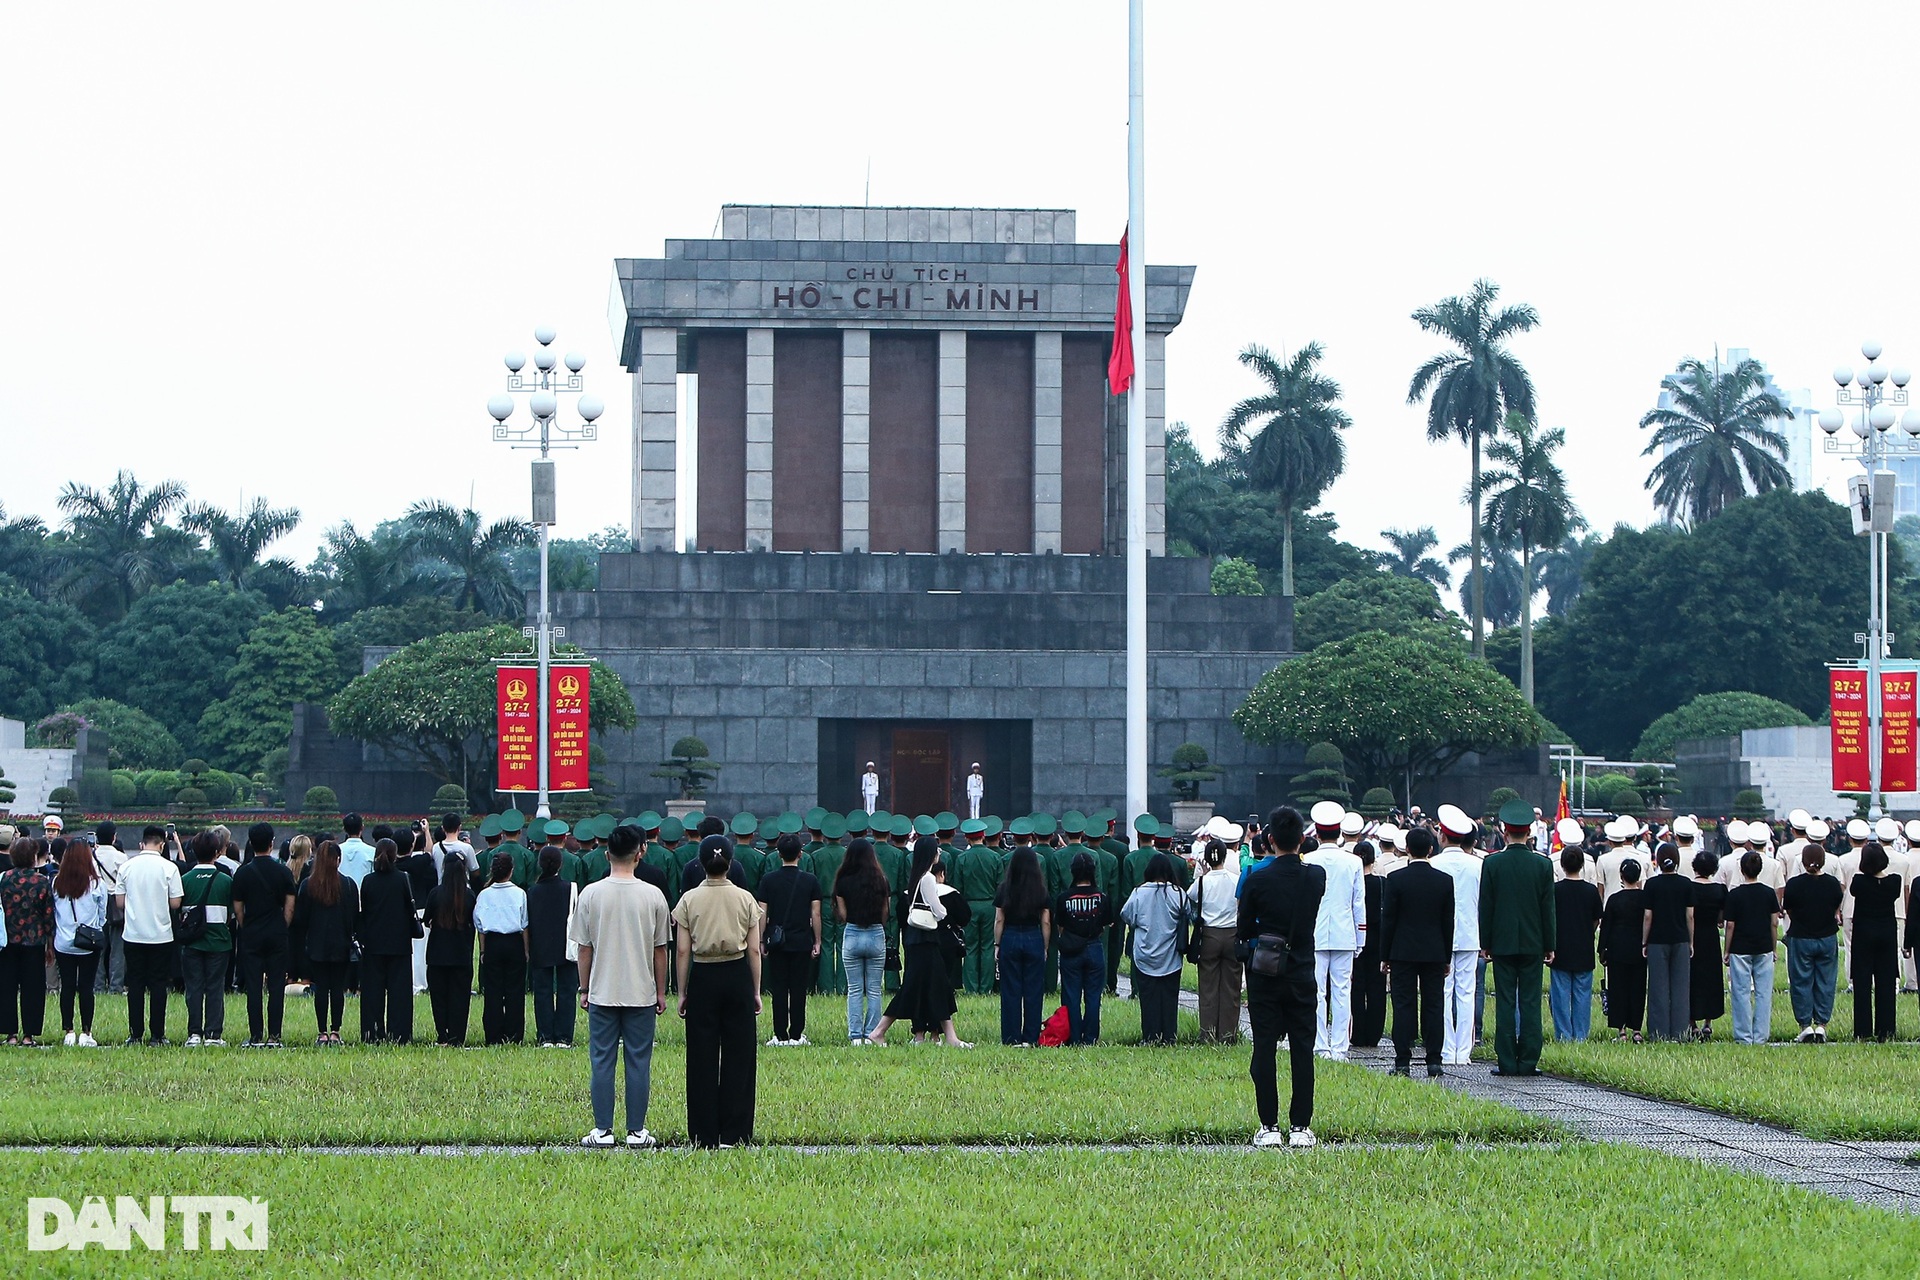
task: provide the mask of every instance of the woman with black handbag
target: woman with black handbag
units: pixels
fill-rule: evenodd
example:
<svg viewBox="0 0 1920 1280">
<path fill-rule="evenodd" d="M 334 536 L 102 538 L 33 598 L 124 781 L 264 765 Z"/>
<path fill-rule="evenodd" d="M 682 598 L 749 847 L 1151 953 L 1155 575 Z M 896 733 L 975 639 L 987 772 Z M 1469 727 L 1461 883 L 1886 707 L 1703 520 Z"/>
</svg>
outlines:
<svg viewBox="0 0 1920 1280">
<path fill-rule="evenodd" d="M 64 1045 L 95 1048 L 97 1043 L 91 1033 L 95 1003 L 94 985 L 106 937 L 108 886 L 98 873 L 90 845 L 78 840 L 65 854 L 53 883 L 56 964 L 58 969 Z M 80 1028 L 76 1034 L 74 1020 L 76 996 L 79 1004 Z"/>
<path fill-rule="evenodd" d="M 1172 1044 L 1177 1040 L 1180 982 L 1188 940 L 1185 927 L 1190 914 L 1188 898 L 1173 881 L 1174 873 L 1170 857 L 1156 852 L 1146 863 L 1146 880 L 1135 890 L 1122 909 L 1121 916 L 1130 929 L 1134 990 L 1140 1011 L 1143 1045 Z"/>
<path fill-rule="evenodd" d="M 882 1045 L 892 1024 L 905 1017 L 916 1028 L 934 1028 L 948 1047 L 971 1048 L 956 1033 L 952 1019 L 957 1007 L 938 936 L 952 901 L 943 895 L 934 868 L 939 858 L 939 843 L 934 837 L 923 837 L 915 844 L 912 867 L 908 880 L 907 904 L 901 942 L 905 971 L 901 986 L 869 1040 Z M 916 1042 L 931 1033 L 916 1032 Z"/>
</svg>

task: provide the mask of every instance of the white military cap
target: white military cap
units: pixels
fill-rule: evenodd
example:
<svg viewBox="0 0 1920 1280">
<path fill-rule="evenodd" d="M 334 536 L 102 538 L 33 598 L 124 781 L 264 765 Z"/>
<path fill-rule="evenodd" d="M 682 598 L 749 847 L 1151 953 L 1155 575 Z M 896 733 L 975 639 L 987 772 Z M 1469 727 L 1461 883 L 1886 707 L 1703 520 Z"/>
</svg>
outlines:
<svg viewBox="0 0 1920 1280">
<path fill-rule="evenodd" d="M 1795 808 L 1788 814 L 1788 821 L 1791 828 L 1798 831 L 1805 831 L 1812 819 L 1808 811 L 1801 808 Z"/>
<path fill-rule="evenodd" d="M 1359 813 L 1350 811 L 1344 814 L 1340 822 L 1340 827 L 1342 834 L 1351 836 L 1360 834 L 1365 826 L 1365 818 Z"/>
<path fill-rule="evenodd" d="M 1698 821 L 1689 815 L 1682 815 L 1675 819 L 1672 825 L 1672 834 L 1676 837 L 1693 838 L 1699 835 Z"/>
<path fill-rule="evenodd" d="M 1604 827 L 1604 832 L 1609 840 L 1617 843 L 1631 840 L 1635 832 L 1630 820 L 1620 817 L 1615 817 L 1607 822 Z"/>
<path fill-rule="evenodd" d="M 1728 822 L 1726 830 L 1727 837 L 1731 844 L 1744 844 L 1749 840 L 1748 825 L 1744 820 L 1733 819 Z"/>
<path fill-rule="evenodd" d="M 1875 825 L 1874 830 L 1875 838 L 1883 842 L 1890 842 L 1898 838 L 1900 834 L 1900 824 L 1890 817 L 1882 817 Z"/>
<path fill-rule="evenodd" d="M 1475 831 L 1477 824 L 1465 811 L 1452 804 L 1442 804 L 1437 811 L 1437 817 L 1443 828 L 1448 832 L 1455 835 L 1470 835 Z"/>
<path fill-rule="evenodd" d="M 1374 837 L 1384 846 L 1397 849 L 1403 846 L 1404 834 L 1401 829 L 1391 823 L 1384 822 L 1375 828 Z"/>
<path fill-rule="evenodd" d="M 1810 819 L 1807 825 L 1806 834 L 1809 839 L 1817 843 L 1823 841 L 1829 836 L 1831 829 L 1828 823 L 1819 819 Z"/>
<path fill-rule="evenodd" d="M 1559 820 L 1556 826 L 1557 833 L 1563 845 L 1576 848 L 1584 843 L 1585 833 L 1578 821 L 1570 817 Z"/>
<path fill-rule="evenodd" d="M 1904 824 L 1904 833 L 1908 841 L 1914 843 L 1920 843 L 1920 820 L 1910 820 Z"/>
<path fill-rule="evenodd" d="M 1851 840 L 1865 840 L 1870 838 L 1872 834 L 1872 829 L 1864 819 L 1855 818 L 1849 821 L 1846 826 L 1847 837 Z"/>
<path fill-rule="evenodd" d="M 1244 828 L 1230 822 L 1223 822 L 1218 832 L 1219 837 L 1223 843 L 1229 846 L 1237 846 L 1244 838 Z"/>
<path fill-rule="evenodd" d="M 1311 821 L 1316 827 L 1329 828 L 1339 828 L 1345 816 L 1345 808 L 1336 801 L 1324 800 L 1314 804 L 1309 812 Z"/>
</svg>

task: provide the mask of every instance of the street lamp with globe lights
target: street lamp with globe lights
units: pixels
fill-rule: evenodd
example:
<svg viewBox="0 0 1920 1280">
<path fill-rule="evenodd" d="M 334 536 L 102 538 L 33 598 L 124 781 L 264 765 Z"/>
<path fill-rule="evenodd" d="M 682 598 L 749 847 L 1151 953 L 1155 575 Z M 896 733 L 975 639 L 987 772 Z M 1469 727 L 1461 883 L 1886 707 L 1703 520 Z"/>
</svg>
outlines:
<svg viewBox="0 0 1920 1280">
<path fill-rule="evenodd" d="M 549 534 L 558 514 L 554 464 L 548 453 L 555 448 L 570 448 L 597 439 L 597 421 L 605 410 L 601 399 L 584 393 L 584 356 L 571 351 L 560 359 L 551 347 L 557 335 L 553 327 L 542 325 L 533 331 L 538 345 L 529 371 L 525 354 L 512 350 L 503 358 L 509 373 L 507 393 L 490 396 L 486 407 L 493 421 L 493 439 L 515 448 L 538 448 L 539 456 L 532 462 L 532 522 L 538 529 L 539 571 L 539 604 L 536 625 L 522 630 L 535 641 L 537 669 L 538 765 L 537 819 L 550 819 L 549 672 L 553 640 L 564 636 L 564 629 L 552 626 L 549 585 Z M 574 407 L 580 421 L 572 426 L 559 420 L 560 395 L 576 395 Z M 515 395 L 526 395 L 530 421 L 524 424 L 513 421 L 519 405 Z"/>
<path fill-rule="evenodd" d="M 1867 674 L 1867 747 L 1869 763 L 1869 818 L 1876 820 L 1881 816 L 1880 793 L 1883 764 L 1881 745 L 1881 666 L 1895 639 L 1886 626 L 1888 591 L 1888 540 L 1897 507 L 1895 475 L 1879 466 L 1886 457 L 1920 455 L 1920 410 L 1910 409 L 1899 415 L 1894 407 L 1908 404 L 1909 370 L 1881 364 L 1882 346 L 1869 340 L 1860 347 L 1866 365 L 1857 372 L 1846 364 L 1833 369 L 1838 406 L 1858 406 L 1859 413 L 1850 421 L 1842 408 L 1827 409 L 1818 414 L 1817 424 L 1827 437 L 1825 452 L 1860 458 L 1865 474 L 1849 480 L 1849 500 L 1857 532 L 1869 538 L 1869 613 L 1866 631 L 1854 635 L 1863 648 Z M 1838 439 L 1842 426 L 1849 426 L 1855 441 Z M 1902 434 L 1890 434 L 1897 421 Z"/>
</svg>

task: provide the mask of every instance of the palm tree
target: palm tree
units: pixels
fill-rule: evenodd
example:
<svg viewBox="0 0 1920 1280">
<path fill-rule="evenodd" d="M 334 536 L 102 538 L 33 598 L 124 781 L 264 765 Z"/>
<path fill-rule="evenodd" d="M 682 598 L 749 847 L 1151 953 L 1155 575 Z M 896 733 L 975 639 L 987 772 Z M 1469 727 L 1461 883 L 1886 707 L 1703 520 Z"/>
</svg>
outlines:
<svg viewBox="0 0 1920 1280">
<path fill-rule="evenodd" d="M 1520 693 L 1530 705 L 1534 700 L 1534 681 L 1532 631 L 1532 588 L 1536 580 L 1534 550 L 1556 546 L 1585 524 L 1567 492 L 1565 478 L 1553 455 L 1565 444 L 1565 430 L 1557 428 L 1542 432 L 1519 413 L 1511 413 L 1505 422 L 1506 437 L 1492 442 L 1487 450 L 1492 467 L 1481 480 L 1488 489 L 1486 520 L 1490 535 L 1520 552 L 1520 582 L 1527 584 L 1520 601 L 1521 650 L 1520 661 Z"/>
<path fill-rule="evenodd" d="M 267 546 L 297 527 L 300 517 L 296 509 L 271 509 L 263 498 L 256 498 L 251 507 L 236 516 L 206 505 L 197 505 L 187 511 L 181 522 L 184 528 L 204 535 L 225 581 L 236 589 L 243 588 L 254 570 L 261 565 L 262 554 Z M 293 568 L 286 561 L 279 561 L 276 567 Z"/>
<path fill-rule="evenodd" d="M 69 599 L 95 602 L 107 619 L 121 618 L 143 592 L 167 578 L 193 547 L 193 540 L 181 531 L 167 526 L 165 520 L 185 501 L 186 490 L 179 482 L 167 481 L 144 488 L 131 472 L 122 470 L 104 493 L 70 481 L 63 489 L 57 503 L 67 515 L 69 537 L 60 592 Z"/>
<path fill-rule="evenodd" d="M 35 596 L 45 598 L 49 584 L 49 570 L 52 557 L 48 541 L 48 530 L 38 517 L 28 516 L 9 518 L 6 513 L 4 503 L 0 503 L 0 577 L 8 577 Z"/>
<path fill-rule="evenodd" d="M 1315 369 L 1324 349 L 1317 343 L 1309 343 L 1284 363 L 1259 345 L 1249 345 L 1238 358 L 1265 383 L 1265 392 L 1236 403 L 1220 429 L 1224 451 L 1255 490 L 1273 494 L 1282 520 L 1281 595 L 1294 596 L 1293 553 L 1293 524 L 1295 512 L 1312 507 L 1345 467 L 1345 445 L 1340 432 L 1351 424 L 1350 416 L 1338 405 L 1340 385 Z"/>
<path fill-rule="evenodd" d="M 1484 587 L 1483 596 L 1487 621 L 1496 629 L 1514 625 L 1520 620 L 1523 599 L 1527 593 L 1522 590 L 1523 572 L 1520 558 L 1513 547 L 1504 543 L 1490 532 L 1483 530 L 1482 545 Z M 1457 545 L 1448 552 L 1449 564 L 1471 559 L 1471 542 Z M 1464 580 L 1461 587 L 1461 602 L 1464 609 L 1470 604 L 1469 586 Z M 1540 573 L 1537 562 L 1533 567 L 1534 589 L 1538 590 Z"/>
<path fill-rule="evenodd" d="M 1437 546 L 1438 540 L 1433 526 L 1425 526 L 1413 531 L 1384 530 L 1381 536 L 1393 547 L 1391 552 L 1376 555 L 1380 565 L 1393 575 L 1412 578 L 1427 582 L 1438 592 L 1446 590 L 1451 582 L 1451 571 L 1439 560 L 1426 554 Z"/>
<path fill-rule="evenodd" d="M 1788 439 L 1769 424 L 1792 418 L 1792 411 L 1769 385 L 1763 365 L 1750 358 L 1723 372 L 1717 358 L 1711 368 L 1698 359 L 1688 359 L 1662 381 L 1663 403 L 1643 416 L 1639 426 L 1655 430 L 1641 456 L 1661 455 L 1645 482 L 1669 520 L 1685 519 L 1694 525 L 1715 516 L 1728 504 L 1746 495 L 1749 481 L 1755 493 L 1792 486 L 1791 473 L 1781 460 L 1788 456 Z"/>
<path fill-rule="evenodd" d="M 1411 316 L 1421 329 L 1451 341 L 1459 350 L 1437 354 L 1416 371 L 1409 386 L 1409 405 L 1429 394 L 1427 439 L 1438 442 L 1455 436 L 1470 448 L 1470 604 L 1474 657 L 1485 658 L 1485 613 L 1481 569 L 1482 520 L 1480 506 L 1482 437 L 1494 434 L 1509 411 L 1531 420 L 1535 417 L 1534 389 L 1526 369 L 1504 346 L 1506 340 L 1539 324 L 1537 311 L 1527 304 L 1495 309 L 1499 287 L 1484 279 L 1475 282 L 1468 297 L 1452 296 Z"/>
<path fill-rule="evenodd" d="M 1548 594 L 1547 611 L 1550 616 L 1561 617 L 1569 612 L 1583 585 L 1584 576 L 1593 554 L 1602 541 L 1601 535 L 1589 533 L 1582 537 L 1567 536 L 1558 547 L 1546 551 L 1539 557 L 1542 585 Z"/>
<path fill-rule="evenodd" d="M 524 593 L 514 580 L 508 552 L 529 543 L 534 537 L 532 526 L 516 520 L 500 520 L 483 528 L 479 514 L 471 509 L 457 509 L 438 501 L 421 501 L 410 506 L 407 517 L 413 549 L 421 555 L 443 562 L 449 571 L 442 588 L 453 597 L 456 608 L 468 608 L 500 616 L 517 617 L 524 611 Z"/>
<path fill-rule="evenodd" d="M 374 607 L 404 603 L 415 595 L 419 584 L 410 567 L 410 550 L 403 540 L 376 535 L 370 538 L 359 533 L 349 521 L 328 531 L 326 546 L 315 567 L 315 575 L 326 582 L 325 599 L 327 609 L 345 614 Z"/>
</svg>

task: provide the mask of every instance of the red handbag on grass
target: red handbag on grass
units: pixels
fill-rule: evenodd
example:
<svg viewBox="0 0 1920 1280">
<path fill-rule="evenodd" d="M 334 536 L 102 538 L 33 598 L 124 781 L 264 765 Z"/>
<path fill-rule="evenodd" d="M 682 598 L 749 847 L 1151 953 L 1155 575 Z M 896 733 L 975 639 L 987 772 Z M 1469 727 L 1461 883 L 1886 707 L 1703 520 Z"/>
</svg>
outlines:
<svg viewBox="0 0 1920 1280">
<path fill-rule="evenodd" d="M 1043 1047 L 1062 1046 L 1068 1043 L 1069 1033 L 1069 1016 L 1068 1011 L 1063 1004 L 1043 1024 L 1038 1040 L 1038 1046 Z"/>
</svg>

